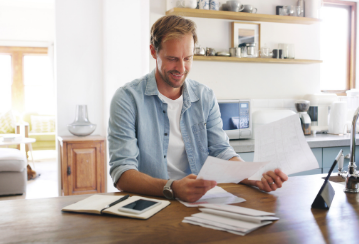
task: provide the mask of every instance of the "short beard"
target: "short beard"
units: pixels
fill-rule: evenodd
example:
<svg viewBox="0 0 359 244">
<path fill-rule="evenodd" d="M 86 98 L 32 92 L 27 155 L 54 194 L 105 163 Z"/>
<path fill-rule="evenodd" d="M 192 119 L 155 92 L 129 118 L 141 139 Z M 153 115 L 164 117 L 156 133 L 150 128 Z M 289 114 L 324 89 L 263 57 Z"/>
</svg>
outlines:
<svg viewBox="0 0 359 244">
<path fill-rule="evenodd" d="M 165 72 L 163 75 L 160 71 L 159 73 L 163 81 L 170 86 L 174 88 L 178 88 L 182 87 L 188 74 L 188 71 L 185 71 L 184 73 L 183 82 L 179 85 L 177 86 L 173 84 L 170 80 L 168 73 L 179 73 L 179 72 L 175 70 L 170 70 L 172 71 Z"/>
</svg>

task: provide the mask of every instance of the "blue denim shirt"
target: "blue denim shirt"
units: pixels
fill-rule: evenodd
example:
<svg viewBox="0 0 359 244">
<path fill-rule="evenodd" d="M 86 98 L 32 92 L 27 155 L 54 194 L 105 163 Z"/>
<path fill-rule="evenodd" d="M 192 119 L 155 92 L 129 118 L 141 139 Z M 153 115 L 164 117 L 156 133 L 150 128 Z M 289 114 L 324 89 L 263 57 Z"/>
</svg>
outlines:
<svg viewBox="0 0 359 244">
<path fill-rule="evenodd" d="M 159 93 L 155 77 L 155 70 L 142 78 L 133 81 L 118 89 L 111 102 L 108 135 L 110 162 L 110 174 L 115 185 L 125 171 L 134 169 L 156 178 L 168 179 L 167 162 L 167 152 L 170 134 L 169 121 L 167 114 L 167 104 L 162 102 L 158 95 Z M 187 78 L 182 88 L 183 104 L 180 120 L 180 127 L 190 168 L 193 174 L 198 174 L 208 155 L 227 160 L 235 156 L 239 157 L 229 144 L 229 140 L 222 128 L 222 122 L 218 104 L 212 90 L 205 86 L 193 80 Z"/>
</svg>

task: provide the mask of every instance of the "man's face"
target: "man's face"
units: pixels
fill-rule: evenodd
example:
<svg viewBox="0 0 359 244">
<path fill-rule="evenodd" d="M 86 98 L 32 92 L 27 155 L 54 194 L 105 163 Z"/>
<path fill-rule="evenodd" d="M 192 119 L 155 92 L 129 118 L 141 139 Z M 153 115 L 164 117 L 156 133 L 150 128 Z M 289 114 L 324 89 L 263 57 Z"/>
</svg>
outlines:
<svg viewBox="0 0 359 244">
<path fill-rule="evenodd" d="M 194 42 L 192 34 L 187 34 L 182 37 L 178 39 L 171 39 L 162 44 L 162 48 L 157 52 L 155 51 L 153 46 L 151 44 L 151 54 L 156 60 L 157 64 L 156 71 L 156 75 L 158 74 L 159 77 L 156 76 L 157 81 L 161 87 L 162 86 L 176 88 L 180 88 L 183 84 L 191 68 L 193 58 Z"/>
</svg>

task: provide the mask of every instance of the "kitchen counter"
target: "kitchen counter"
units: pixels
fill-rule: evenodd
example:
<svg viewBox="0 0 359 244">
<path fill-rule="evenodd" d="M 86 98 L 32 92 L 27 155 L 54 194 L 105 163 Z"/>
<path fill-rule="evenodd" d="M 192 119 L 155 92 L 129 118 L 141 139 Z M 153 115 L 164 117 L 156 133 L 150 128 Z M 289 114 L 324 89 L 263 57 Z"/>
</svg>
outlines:
<svg viewBox="0 0 359 244">
<path fill-rule="evenodd" d="M 344 135 L 321 134 L 319 134 L 315 135 L 305 136 L 306 139 L 311 149 L 312 148 L 322 148 L 329 147 L 346 146 L 350 146 L 350 134 Z M 230 140 L 230 144 L 234 149 L 236 152 L 240 153 L 249 152 L 253 152 L 254 150 L 254 139 L 247 140 L 243 139 L 241 140 Z M 359 136 L 357 133 L 356 138 L 356 145 L 359 145 Z"/>
</svg>

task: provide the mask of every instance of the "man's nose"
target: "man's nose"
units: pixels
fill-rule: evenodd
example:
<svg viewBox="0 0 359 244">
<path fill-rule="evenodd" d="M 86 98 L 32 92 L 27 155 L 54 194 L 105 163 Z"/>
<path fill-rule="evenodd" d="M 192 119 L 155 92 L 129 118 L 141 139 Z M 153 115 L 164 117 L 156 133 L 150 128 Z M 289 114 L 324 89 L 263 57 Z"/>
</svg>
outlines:
<svg viewBox="0 0 359 244">
<path fill-rule="evenodd" d="M 182 75 L 185 71 L 185 61 L 181 60 L 178 62 L 177 69 Z"/>
</svg>

